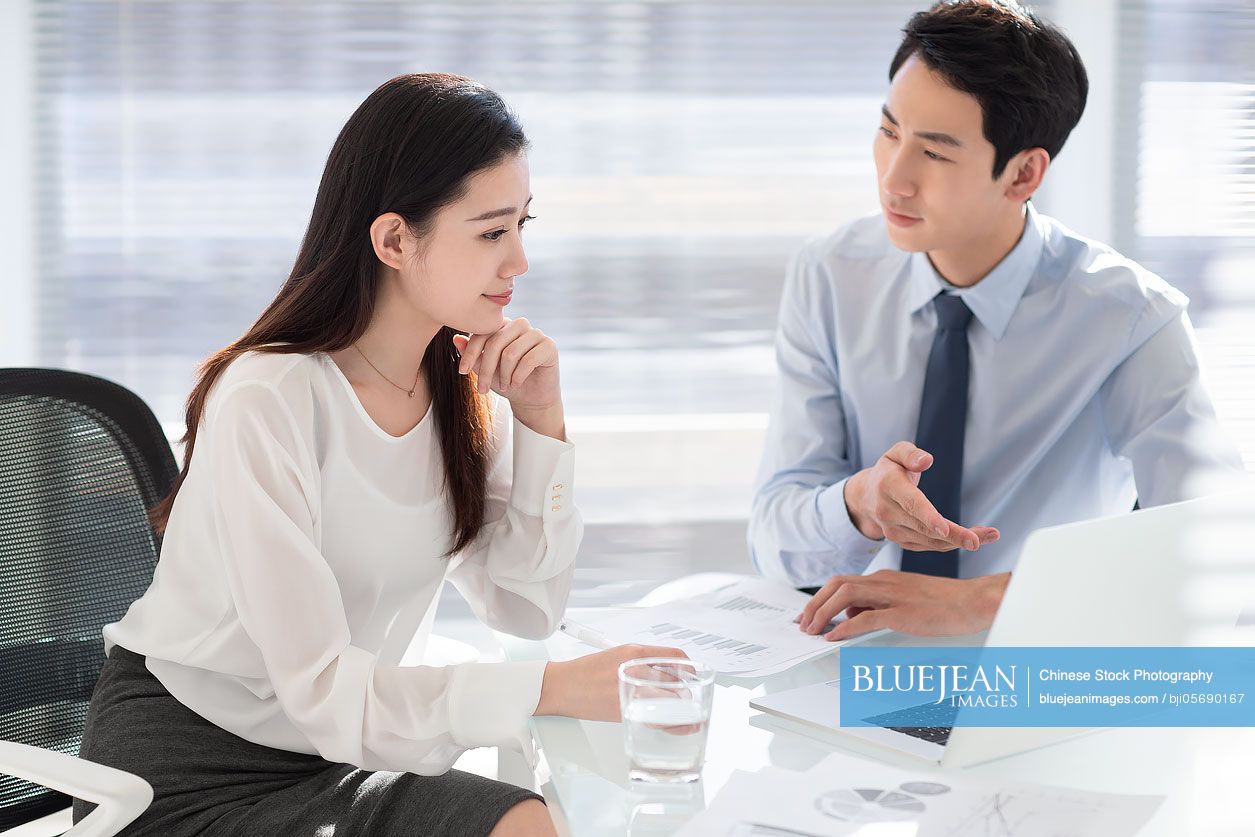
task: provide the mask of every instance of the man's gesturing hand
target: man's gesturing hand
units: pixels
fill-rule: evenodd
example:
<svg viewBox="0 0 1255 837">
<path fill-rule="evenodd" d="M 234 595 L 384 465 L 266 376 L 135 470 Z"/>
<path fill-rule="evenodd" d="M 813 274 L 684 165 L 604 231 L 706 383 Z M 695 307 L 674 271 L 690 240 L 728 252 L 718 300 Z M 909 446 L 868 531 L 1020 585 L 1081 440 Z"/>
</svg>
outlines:
<svg viewBox="0 0 1255 837">
<path fill-rule="evenodd" d="M 899 442 L 878 460 L 875 465 L 854 474 L 845 482 L 844 499 L 852 521 L 863 535 L 872 539 L 886 538 L 906 549 L 917 551 L 949 551 L 960 547 L 974 551 L 999 539 L 999 531 L 991 527 L 966 528 L 943 517 L 918 488 L 921 473 L 933 465 L 933 456 L 908 442 Z"/>
</svg>

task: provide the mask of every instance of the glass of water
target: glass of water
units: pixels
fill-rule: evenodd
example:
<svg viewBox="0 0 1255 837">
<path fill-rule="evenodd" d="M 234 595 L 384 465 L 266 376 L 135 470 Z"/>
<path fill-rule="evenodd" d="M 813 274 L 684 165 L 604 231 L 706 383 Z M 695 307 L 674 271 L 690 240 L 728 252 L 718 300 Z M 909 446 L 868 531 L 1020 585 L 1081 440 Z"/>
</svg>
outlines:
<svg viewBox="0 0 1255 837">
<path fill-rule="evenodd" d="M 661 657 L 629 660 L 619 667 L 620 702 L 629 767 L 629 778 L 634 781 L 656 783 L 691 782 L 700 779 L 714 688 L 714 671 L 704 664 L 681 658 Z"/>
</svg>

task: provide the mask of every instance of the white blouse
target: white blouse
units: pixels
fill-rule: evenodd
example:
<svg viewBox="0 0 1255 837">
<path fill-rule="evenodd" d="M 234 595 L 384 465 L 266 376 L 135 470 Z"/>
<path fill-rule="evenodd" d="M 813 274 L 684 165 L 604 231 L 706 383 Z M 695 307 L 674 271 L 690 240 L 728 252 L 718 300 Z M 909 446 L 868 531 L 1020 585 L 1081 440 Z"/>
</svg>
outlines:
<svg viewBox="0 0 1255 837">
<path fill-rule="evenodd" d="M 583 525 L 572 501 L 574 447 L 511 422 L 505 399 L 496 399 L 485 527 L 476 543 L 451 558 L 443 557 L 452 543 L 452 515 L 443 493 L 443 466 L 432 410 L 404 437 L 390 436 L 371 420 L 344 375 L 328 356 L 250 353 L 234 361 L 211 390 L 186 480 L 175 501 L 152 584 L 119 621 L 104 628 L 106 650 L 117 644 L 147 657 L 147 667 L 180 702 L 211 722 L 251 742 L 372 769 L 439 775 L 468 748 L 492 746 L 528 747 L 527 722 L 538 703 L 545 662 L 471 663 L 442 667 L 400 666 L 401 657 L 434 603 L 445 578 L 452 582 L 484 624 L 525 637 L 539 639 L 554 631 L 568 596 Z"/>
</svg>

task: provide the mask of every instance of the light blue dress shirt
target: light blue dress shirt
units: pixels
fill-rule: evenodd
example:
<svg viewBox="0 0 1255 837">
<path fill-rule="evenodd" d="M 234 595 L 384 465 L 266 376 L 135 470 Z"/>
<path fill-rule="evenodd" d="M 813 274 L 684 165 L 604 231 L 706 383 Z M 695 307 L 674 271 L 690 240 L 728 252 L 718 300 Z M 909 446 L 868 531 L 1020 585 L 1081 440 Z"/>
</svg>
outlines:
<svg viewBox="0 0 1255 837">
<path fill-rule="evenodd" d="M 1040 527 L 1130 511 L 1137 499 L 1144 507 L 1178 501 L 1198 494 L 1196 473 L 1243 474 L 1241 458 L 1220 427 L 1202 382 L 1186 297 L 1162 279 L 1105 246 L 1077 235 L 1029 205 L 1021 241 L 984 279 L 969 288 L 955 288 L 940 277 L 925 254 L 904 252 L 890 244 L 880 215 L 859 220 L 805 246 L 790 264 L 780 309 L 777 354 L 781 382 L 770 420 L 749 526 L 751 558 L 761 573 L 801 586 L 819 585 L 835 574 L 857 574 L 901 566 L 901 547 L 865 538 L 852 523 L 842 496 L 846 477 L 875 463 L 894 443 L 915 438 L 928 355 L 937 324 L 932 299 L 944 289 L 960 295 L 975 315 L 969 330 L 971 369 L 962 484 L 962 526 L 997 526 L 1002 539 L 975 552 L 960 551 L 959 575 L 966 578 L 1012 570 L 1027 535 Z"/>
</svg>

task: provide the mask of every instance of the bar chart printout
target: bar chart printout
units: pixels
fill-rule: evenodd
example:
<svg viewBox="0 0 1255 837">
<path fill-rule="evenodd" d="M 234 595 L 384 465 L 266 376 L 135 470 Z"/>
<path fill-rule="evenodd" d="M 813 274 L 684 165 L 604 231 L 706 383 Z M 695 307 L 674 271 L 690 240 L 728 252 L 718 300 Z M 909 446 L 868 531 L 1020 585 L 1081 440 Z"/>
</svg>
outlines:
<svg viewBox="0 0 1255 837">
<path fill-rule="evenodd" d="M 718 672 L 746 676 L 764 676 L 782 671 L 838 648 L 842 644 L 802 633 L 793 621 L 810 597 L 785 585 L 757 577 L 744 577 L 711 591 L 695 596 L 650 607 L 630 608 L 575 608 L 568 610 L 563 629 L 577 638 L 605 647 L 629 643 L 678 647 L 692 658 L 708 664 Z"/>
</svg>

